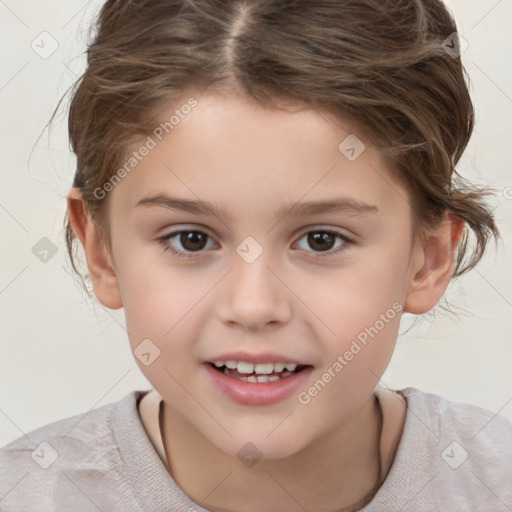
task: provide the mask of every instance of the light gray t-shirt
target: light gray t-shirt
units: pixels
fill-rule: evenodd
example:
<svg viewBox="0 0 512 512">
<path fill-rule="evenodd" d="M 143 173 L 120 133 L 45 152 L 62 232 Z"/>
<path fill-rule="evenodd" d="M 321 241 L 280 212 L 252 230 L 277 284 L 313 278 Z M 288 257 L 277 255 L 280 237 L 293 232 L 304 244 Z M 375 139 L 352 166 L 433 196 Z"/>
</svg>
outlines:
<svg viewBox="0 0 512 512">
<path fill-rule="evenodd" d="M 0 512 L 6 512 L 175 512 L 208 512 L 189 499 L 173 481 L 146 433 L 136 405 L 149 390 L 131 392 L 122 399 L 82 414 L 60 420 L 35 430 L 0 449 Z M 472 512 L 512 512 L 512 421 L 476 406 L 449 401 L 441 397 L 412 388 L 400 390 L 408 405 L 404 429 L 394 462 L 386 480 L 370 504 L 360 510 L 366 512 Z"/>
</svg>

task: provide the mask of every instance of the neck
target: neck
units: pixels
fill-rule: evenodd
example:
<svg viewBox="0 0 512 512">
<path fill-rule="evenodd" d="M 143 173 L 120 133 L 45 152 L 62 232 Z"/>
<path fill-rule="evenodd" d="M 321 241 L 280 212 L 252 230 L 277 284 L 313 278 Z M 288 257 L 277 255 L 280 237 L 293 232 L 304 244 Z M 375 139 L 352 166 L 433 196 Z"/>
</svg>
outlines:
<svg viewBox="0 0 512 512">
<path fill-rule="evenodd" d="M 279 459 L 263 459 L 248 469 L 240 461 L 219 450 L 180 416 L 166 405 L 164 407 L 162 432 L 166 454 L 172 476 L 180 488 L 193 500 L 205 508 L 215 511 L 271 512 L 276 510 L 299 511 L 306 509 L 318 512 L 357 510 L 371 500 L 383 480 L 381 460 L 382 415 L 378 401 L 372 395 L 350 420 L 290 457 Z"/>
</svg>

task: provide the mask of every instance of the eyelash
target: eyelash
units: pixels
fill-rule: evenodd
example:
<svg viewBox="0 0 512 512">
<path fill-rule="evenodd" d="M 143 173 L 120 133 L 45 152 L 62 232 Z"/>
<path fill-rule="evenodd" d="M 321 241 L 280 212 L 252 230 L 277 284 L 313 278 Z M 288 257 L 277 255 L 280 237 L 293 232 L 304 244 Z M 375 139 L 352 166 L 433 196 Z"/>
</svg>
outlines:
<svg viewBox="0 0 512 512">
<path fill-rule="evenodd" d="M 348 244 L 353 244 L 354 242 L 345 235 L 338 231 L 326 228 L 324 229 L 311 230 L 302 234 L 299 240 L 300 240 L 310 233 L 325 233 L 337 236 L 340 239 L 344 242 L 337 250 L 322 252 L 313 252 L 313 257 L 317 259 L 335 256 L 345 250 Z M 194 258 L 199 256 L 202 251 L 198 251 L 194 253 L 187 253 L 173 249 L 169 244 L 169 240 L 180 234 L 193 232 L 194 233 L 199 233 L 205 235 L 210 238 L 207 234 L 201 231 L 192 229 L 184 230 L 175 231 L 165 236 L 158 239 L 158 241 L 161 245 L 165 253 L 169 253 L 175 256 L 186 258 Z"/>
</svg>

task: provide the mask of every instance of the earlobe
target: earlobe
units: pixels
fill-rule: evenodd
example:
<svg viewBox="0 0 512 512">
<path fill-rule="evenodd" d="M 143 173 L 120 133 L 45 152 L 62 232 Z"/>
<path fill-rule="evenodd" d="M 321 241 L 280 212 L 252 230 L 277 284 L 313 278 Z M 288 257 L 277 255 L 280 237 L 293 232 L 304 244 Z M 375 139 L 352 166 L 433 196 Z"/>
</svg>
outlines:
<svg viewBox="0 0 512 512">
<path fill-rule="evenodd" d="M 73 186 L 67 197 L 67 207 L 68 217 L 73 228 L 84 249 L 90 277 L 96 298 L 105 306 L 111 309 L 120 309 L 122 305 L 120 290 L 111 255 L 97 227 L 92 220 L 83 201 L 81 191 Z"/>
<path fill-rule="evenodd" d="M 404 304 L 404 311 L 415 314 L 423 314 L 434 308 L 443 295 L 451 279 L 454 269 L 457 250 L 464 228 L 464 221 L 452 215 L 446 215 L 443 221 L 435 229 L 431 230 L 421 247 L 417 246 L 411 269 L 411 276 Z"/>
</svg>

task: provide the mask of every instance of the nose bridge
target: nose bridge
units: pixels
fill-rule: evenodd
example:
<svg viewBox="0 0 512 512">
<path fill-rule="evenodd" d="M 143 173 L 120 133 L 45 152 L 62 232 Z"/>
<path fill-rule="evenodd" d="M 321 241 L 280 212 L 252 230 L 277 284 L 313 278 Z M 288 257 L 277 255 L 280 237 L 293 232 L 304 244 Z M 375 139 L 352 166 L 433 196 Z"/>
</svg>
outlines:
<svg viewBox="0 0 512 512">
<path fill-rule="evenodd" d="M 219 315 L 224 323 L 234 322 L 242 325 L 247 328 L 261 327 L 268 323 L 286 322 L 290 315 L 290 309 L 289 298 L 284 285 L 273 273 L 277 271 L 272 267 L 278 267 L 277 262 L 272 260 L 272 251 L 266 249 L 252 237 L 248 237 L 239 244 L 232 259 L 232 269 L 226 282 L 219 304 Z"/>
</svg>

